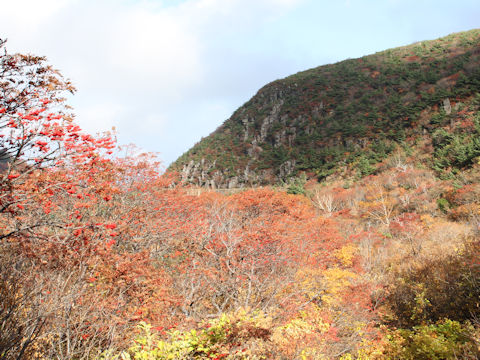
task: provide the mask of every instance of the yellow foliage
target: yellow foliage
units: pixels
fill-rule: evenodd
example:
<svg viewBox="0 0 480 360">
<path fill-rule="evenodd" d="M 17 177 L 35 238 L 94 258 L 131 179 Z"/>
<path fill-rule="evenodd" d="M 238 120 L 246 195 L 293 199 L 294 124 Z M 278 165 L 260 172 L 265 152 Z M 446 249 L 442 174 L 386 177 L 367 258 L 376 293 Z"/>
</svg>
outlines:
<svg viewBox="0 0 480 360">
<path fill-rule="evenodd" d="M 340 249 L 335 251 L 335 257 L 339 260 L 340 260 L 341 264 L 347 267 L 352 266 L 353 262 L 353 260 L 356 254 L 358 249 L 356 245 L 350 244 L 349 244 L 344 246 Z"/>
<path fill-rule="evenodd" d="M 298 270 L 295 277 L 297 285 L 298 285 L 302 292 L 308 299 L 312 299 L 318 297 L 323 291 L 324 286 L 323 283 L 323 270 L 319 268 L 303 268 Z"/>
<path fill-rule="evenodd" d="M 327 344 L 323 337 L 331 329 L 331 324 L 324 319 L 324 315 L 322 309 L 314 304 L 310 304 L 307 310 L 301 311 L 285 325 L 275 328 L 272 335 L 272 341 L 285 354 L 290 358 L 311 359 L 320 359 L 325 358 L 322 354 L 322 348 Z"/>
<path fill-rule="evenodd" d="M 426 229 L 429 229 L 436 224 L 436 219 L 434 218 L 429 214 L 422 214 L 420 217 L 420 219 L 423 225 Z"/>
<path fill-rule="evenodd" d="M 338 267 L 333 267 L 325 270 L 317 268 L 304 268 L 297 271 L 296 276 L 297 283 L 304 295 L 309 299 L 317 299 L 327 306 L 331 305 L 337 301 L 337 297 L 342 294 L 343 290 L 350 285 L 352 280 L 359 276 L 352 271 Z M 353 255 L 358 249 L 353 246 L 345 246 L 335 254 L 343 264 L 347 264 L 352 261 Z"/>
<path fill-rule="evenodd" d="M 325 292 L 321 299 L 325 305 L 332 305 L 337 302 L 338 296 L 342 294 L 345 288 L 351 285 L 352 280 L 358 277 L 358 275 L 351 271 L 337 267 L 333 267 L 328 269 L 323 272 L 325 284 Z"/>
<path fill-rule="evenodd" d="M 383 358 L 384 350 L 384 346 L 382 342 L 375 341 L 364 339 L 358 344 L 358 350 L 353 353 L 347 353 L 341 356 L 339 360 L 379 360 Z"/>
</svg>

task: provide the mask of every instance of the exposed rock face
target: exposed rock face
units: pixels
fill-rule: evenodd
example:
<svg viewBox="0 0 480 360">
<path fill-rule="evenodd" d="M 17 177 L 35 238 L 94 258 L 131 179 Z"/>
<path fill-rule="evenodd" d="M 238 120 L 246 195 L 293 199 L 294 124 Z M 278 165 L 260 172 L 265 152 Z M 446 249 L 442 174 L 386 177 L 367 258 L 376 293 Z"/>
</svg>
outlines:
<svg viewBox="0 0 480 360">
<path fill-rule="evenodd" d="M 236 188 L 238 184 L 238 177 L 233 177 L 229 179 L 228 184 L 228 189 Z"/>
<path fill-rule="evenodd" d="M 280 167 L 276 175 L 270 170 L 255 171 L 250 168 L 251 163 L 259 158 L 263 151 L 262 145 L 269 141 L 267 139 L 272 132 L 272 127 L 276 125 L 283 127 L 288 123 L 288 115 L 282 115 L 281 110 L 284 103 L 282 91 L 275 91 L 271 94 L 263 97 L 265 99 L 264 106 L 271 107 L 270 113 L 261 120 L 259 131 L 255 134 L 254 130 L 256 119 L 253 117 L 245 117 L 240 120 L 242 127 L 242 140 L 246 145 L 246 152 L 250 160 L 244 168 L 233 176 L 222 171 L 212 171 L 216 166 L 216 161 L 208 162 L 203 158 L 199 161 L 192 160 L 183 166 L 181 173 L 182 182 L 186 182 L 211 188 L 234 188 L 246 185 L 261 185 L 269 182 L 282 180 L 293 173 L 295 165 L 295 160 L 288 160 Z M 288 128 L 281 128 L 272 135 L 274 140 L 272 146 L 277 148 L 285 145 L 292 146 L 296 135 L 296 127 L 290 127 Z"/>
<path fill-rule="evenodd" d="M 182 168 L 181 175 L 182 182 L 187 182 L 196 184 L 201 186 L 205 186 L 215 188 L 216 186 L 214 179 L 215 175 L 220 175 L 218 171 L 213 174 L 213 178 L 210 174 L 210 171 L 215 168 L 215 160 L 212 164 L 207 162 L 202 158 L 200 162 L 196 162 L 192 160 Z"/>
<path fill-rule="evenodd" d="M 446 114 L 449 115 L 451 114 L 452 109 L 450 101 L 447 97 L 446 99 L 443 100 L 443 107 Z"/>
<path fill-rule="evenodd" d="M 222 171 L 217 170 L 213 172 L 211 170 L 215 167 L 214 163 L 208 163 L 203 159 L 199 162 L 190 162 L 180 173 L 182 181 L 183 182 L 214 189 L 217 188 L 226 188 L 230 189 L 247 186 L 256 186 L 270 184 L 285 178 L 292 173 L 295 165 L 295 160 L 285 162 L 277 176 L 273 172 L 270 168 L 258 171 L 249 170 L 249 163 L 238 176 L 232 176 Z"/>
<path fill-rule="evenodd" d="M 263 143 L 265 140 L 270 129 L 274 123 L 279 121 L 279 116 L 281 108 L 283 104 L 283 100 L 277 100 L 274 104 L 271 112 L 268 116 L 263 119 L 260 130 L 260 134 L 257 140 L 259 143 Z"/>
<path fill-rule="evenodd" d="M 251 119 L 247 117 L 243 119 L 242 118 L 242 123 L 244 127 L 244 131 L 243 140 L 244 142 L 248 142 L 247 141 L 249 137 L 249 127 L 254 121 L 254 119 Z"/>
<path fill-rule="evenodd" d="M 282 180 L 283 179 L 292 174 L 295 168 L 295 165 L 296 161 L 294 160 L 289 160 L 280 165 L 280 171 L 279 176 Z"/>
</svg>

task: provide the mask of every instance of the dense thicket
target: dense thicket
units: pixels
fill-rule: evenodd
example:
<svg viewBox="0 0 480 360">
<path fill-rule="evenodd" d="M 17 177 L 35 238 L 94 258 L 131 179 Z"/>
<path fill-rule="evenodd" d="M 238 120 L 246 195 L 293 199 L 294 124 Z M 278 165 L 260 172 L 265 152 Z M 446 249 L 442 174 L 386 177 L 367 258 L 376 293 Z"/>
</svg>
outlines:
<svg viewBox="0 0 480 360">
<path fill-rule="evenodd" d="M 319 183 L 302 176 L 280 187 L 221 192 L 183 185 L 175 175 L 160 175 L 158 159 L 129 146 L 120 152 L 110 133 L 95 137 L 82 132 L 73 120 L 63 96 L 74 87 L 40 57 L 0 54 L 0 137 L 2 164 L 0 175 L 0 359 L 122 360 L 129 359 L 473 359 L 479 358 L 480 324 L 479 302 L 480 290 L 480 172 L 478 146 L 480 94 L 471 94 L 451 107 L 447 122 L 434 111 L 423 112 L 424 121 L 443 123 L 431 137 L 414 144 L 394 145 L 372 164 L 365 153 L 360 177 L 355 173 Z"/>
</svg>

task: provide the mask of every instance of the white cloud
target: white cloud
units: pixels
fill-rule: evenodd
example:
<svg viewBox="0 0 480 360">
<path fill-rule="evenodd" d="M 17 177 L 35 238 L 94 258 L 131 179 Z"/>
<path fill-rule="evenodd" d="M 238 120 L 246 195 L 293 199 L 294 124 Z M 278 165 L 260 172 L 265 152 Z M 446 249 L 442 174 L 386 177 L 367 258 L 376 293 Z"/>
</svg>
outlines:
<svg viewBox="0 0 480 360">
<path fill-rule="evenodd" d="M 104 102 L 100 102 L 95 104 L 87 104 L 79 108 L 76 112 L 76 116 L 81 119 L 84 130 L 90 133 L 97 133 L 97 132 L 110 130 L 117 125 L 117 119 L 121 117 L 126 108 L 116 102 L 112 103 Z"/>
<path fill-rule="evenodd" d="M 2 3 L 1 9 L 3 21 L 7 20 L 8 24 L 17 24 L 16 30 L 22 30 L 25 32 L 35 29 L 40 25 L 52 20 L 53 16 L 61 10 L 71 4 L 72 0 L 44 0 L 40 1 L 36 0 L 17 0 L 15 1 L 6 1 Z"/>
<path fill-rule="evenodd" d="M 111 22 L 110 41 L 107 46 L 106 60 L 118 72 L 133 82 L 139 81 L 147 85 L 147 90 L 158 90 L 158 83 L 160 82 L 171 91 L 173 86 L 179 87 L 190 86 L 201 78 L 202 72 L 202 65 L 200 61 L 201 47 L 200 42 L 196 35 L 189 30 L 181 17 L 169 10 L 153 13 L 149 12 L 144 8 L 130 10 L 126 9 Z M 166 86 L 167 82 L 171 86 Z"/>
<path fill-rule="evenodd" d="M 189 0 L 172 3 L 168 1 L 95 0 L 17 0 L 4 3 L 0 15 L 0 38 L 8 37 L 8 50 L 47 56 L 50 62 L 77 86 L 78 92 L 72 100 L 80 126 L 91 132 L 107 131 L 114 125 L 119 131 L 120 139 L 137 142 L 140 146 L 166 153 L 169 162 L 179 155 L 178 144 L 183 137 L 197 139 L 208 134 L 224 120 L 226 108 L 238 105 L 238 94 L 244 94 L 247 87 L 249 97 L 254 90 L 245 78 L 263 70 L 253 68 L 246 61 L 248 44 L 245 40 L 254 37 L 273 21 L 305 0 Z M 157 142 L 159 138 L 176 140 L 176 154 L 171 154 Z M 188 129 L 203 129 L 203 133 L 185 136 Z M 222 104 L 221 118 L 215 116 L 215 104 Z M 183 151 L 193 144 L 190 139 L 183 147 Z"/>
</svg>

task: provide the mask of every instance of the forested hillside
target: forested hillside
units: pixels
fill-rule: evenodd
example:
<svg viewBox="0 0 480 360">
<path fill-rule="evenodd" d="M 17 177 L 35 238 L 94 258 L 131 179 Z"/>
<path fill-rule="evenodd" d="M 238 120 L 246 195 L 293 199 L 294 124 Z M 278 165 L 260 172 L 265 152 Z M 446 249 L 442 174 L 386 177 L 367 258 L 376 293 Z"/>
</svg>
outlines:
<svg viewBox="0 0 480 360">
<path fill-rule="evenodd" d="M 171 165 L 171 169 L 181 172 L 183 181 L 203 186 L 227 188 L 275 184 L 305 172 L 308 178 L 321 180 L 333 174 L 364 176 L 373 172 L 372 166 L 386 158 L 400 144 L 414 145 L 419 141 L 430 139 L 436 146 L 429 168 L 445 168 L 451 165 L 455 168 L 461 168 L 472 163 L 472 158 L 480 154 L 478 148 L 472 149 L 470 156 L 447 164 L 443 157 L 443 144 L 436 142 L 440 129 L 455 130 L 460 139 L 469 135 L 456 128 L 456 110 L 463 104 L 469 106 L 470 98 L 480 91 L 480 30 L 474 30 L 431 41 L 424 41 L 407 46 L 388 50 L 372 55 L 311 69 L 271 83 L 260 89 L 254 97 L 241 107 L 211 135 L 203 139 Z"/>
<path fill-rule="evenodd" d="M 88 135 L 80 129 L 64 97 L 76 88 L 41 57 L 8 53 L 2 41 L 0 47 L 0 359 L 116 360 L 205 359 L 339 359 L 343 360 L 418 359 L 480 359 L 480 94 L 478 90 L 478 30 L 367 57 L 321 68 L 287 78 L 293 95 L 302 84 L 323 79 L 326 72 L 341 67 L 345 79 L 359 77 L 357 90 L 375 86 L 367 79 L 396 82 L 378 89 L 378 99 L 337 90 L 344 108 L 332 107 L 330 95 L 319 95 L 318 116 L 309 108 L 291 106 L 287 119 L 303 119 L 309 130 L 275 149 L 284 149 L 297 170 L 310 159 L 316 167 L 279 185 L 219 191 L 182 182 L 182 174 L 162 173 L 158 158 L 132 147 L 118 147 L 114 134 Z M 385 74 L 364 65 L 379 58 L 391 59 L 393 65 L 374 65 L 382 69 L 412 68 L 415 75 Z M 300 139 L 333 144 L 320 149 L 318 164 L 310 147 L 292 147 Z M 298 102 L 302 99 L 286 94 L 265 100 L 268 104 Z M 241 117 L 239 112 L 207 141 L 215 141 Z M 363 103 L 377 108 L 375 119 L 354 110 Z M 333 125 L 346 113 L 351 114 L 350 126 Z M 365 76 L 347 71 L 350 66 L 365 66 Z M 252 139 L 254 126 L 249 124 L 243 138 Z M 437 73 L 424 62 L 438 62 Z M 281 108 L 272 105 L 264 111 L 271 114 Z M 410 91 L 411 85 L 423 90 L 418 94 Z M 425 80 L 431 68 L 435 80 Z M 252 106 L 252 120 L 260 110 Z M 304 96 L 313 96 L 315 91 L 305 90 Z M 323 74 L 313 81 L 311 72 Z M 398 61 L 402 50 L 409 56 Z M 268 150 L 259 151 L 258 162 Z M 323 128 L 312 123 L 325 121 Z"/>
</svg>

